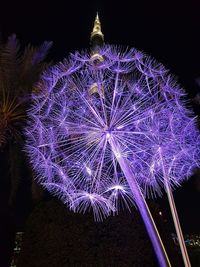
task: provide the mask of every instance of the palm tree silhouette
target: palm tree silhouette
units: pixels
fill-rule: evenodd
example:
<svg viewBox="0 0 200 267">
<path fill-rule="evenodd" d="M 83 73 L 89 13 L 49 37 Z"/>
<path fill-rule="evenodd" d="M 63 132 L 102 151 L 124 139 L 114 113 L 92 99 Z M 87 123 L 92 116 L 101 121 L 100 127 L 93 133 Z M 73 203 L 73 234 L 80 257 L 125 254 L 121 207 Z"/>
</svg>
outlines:
<svg viewBox="0 0 200 267">
<path fill-rule="evenodd" d="M 9 172 L 10 193 L 8 202 L 11 207 L 16 196 L 21 176 L 21 170 L 20 165 L 24 159 L 23 152 L 23 136 L 22 129 L 25 124 L 26 112 L 26 108 L 30 105 L 31 95 L 32 92 L 36 92 L 37 88 L 37 82 L 39 79 L 41 72 L 45 70 L 49 65 L 43 61 L 53 43 L 46 41 L 38 47 L 34 47 L 30 44 L 23 48 L 21 46 L 15 34 L 11 35 L 5 43 L 1 38 L 0 40 L 0 149 L 2 153 L 7 153 L 6 161 L 8 160 Z"/>
</svg>

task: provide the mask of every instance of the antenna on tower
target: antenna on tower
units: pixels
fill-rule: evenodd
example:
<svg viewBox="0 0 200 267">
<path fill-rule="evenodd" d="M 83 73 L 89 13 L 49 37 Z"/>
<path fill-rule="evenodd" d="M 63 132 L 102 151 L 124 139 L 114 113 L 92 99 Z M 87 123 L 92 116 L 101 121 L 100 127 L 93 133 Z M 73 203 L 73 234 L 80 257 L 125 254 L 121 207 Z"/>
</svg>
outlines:
<svg viewBox="0 0 200 267">
<path fill-rule="evenodd" d="M 101 25 L 99 17 L 98 12 L 97 12 L 94 23 L 93 29 L 90 36 L 90 40 L 91 54 L 91 59 L 94 61 L 103 61 L 103 58 L 99 53 L 100 48 L 104 45 L 104 35 L 101 30 Z"/>
<path fill-rule="evenodd" d="M 91 53 L 91 58 L 90 58 L 93 64 L 97 66 L 103 62 L 104 60 L 103 56 L 100 54 L 100 50 L 101 48 L 104 44 L 104 36 L 101 30 L 101 24 L 99 19 L 98 12 L 97 12 L 94 23 L 93 29 L 91 33 L 90 39 Z M 97 82 L 95 82 L 90 86 L 89 91 L 90 95 L 95 94 L 95 93 L 100 94 L 103 98 L 104 96 L 104 91 L 103 87 L 98 85 Z"/>
</svg>

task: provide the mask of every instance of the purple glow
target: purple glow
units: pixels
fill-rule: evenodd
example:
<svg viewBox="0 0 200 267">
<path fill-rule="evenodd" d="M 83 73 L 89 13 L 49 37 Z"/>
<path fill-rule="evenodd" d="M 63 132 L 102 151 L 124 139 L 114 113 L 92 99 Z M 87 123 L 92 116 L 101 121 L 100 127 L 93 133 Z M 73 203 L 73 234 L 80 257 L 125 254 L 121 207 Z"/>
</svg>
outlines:
<svg viewBox="0 0 200 267">
<path fill-rule="evenodd" d="M 112 46 L 105 46 L 99 52 L 105 60 L 96 65 L 91 62 L 90 54 L 86 52 L 71 54 L 69 59 L 52 68 L 49 72 L 43 74 L 41 82 L 42 93 L 33 96 L 34 102 L 29 112 L 29 125 L 26 130 L 27 140 L 26 148 L 34 169 L 37 174 L 37 180 L 51 192 L 59 196 L 68 207 L 74 211 L 84 213 L 88 210 L 92 210 L 96 220 L 101 220 L 109 215 L 118 213 L 120 207 L 127 206 L 128 208 L 136 202 L 154 246 L 161 266 L 168 266 L 164 259 L 159 239 L 152 222 L 149 210 L 142 195 L 153 196 L 161 193 L 161 189 L 167 185 L 173 188 L 178 186 L 192 174 L 194 168 L 199 167 L 199 136 L 192 113 L 186 109 L 184 102 L 184 92 L 174 80 L 163 66 L 134 49 L 123 51 L 119 48 Z"/>
<path fill-rule="evenodd" d="M 160 156 L 162 152 L 165 167 L 168 173 L 170 183 L 172 187 L 177 186 L 191 175 L 194 168 L 199 165 L 199 149 L 196 145 L 199 141 L 194 119 L 185 107 L 183 100 L 184 92 L 167 73 L 163 66 L 150 59 L 134 49 L 124 53 L 114 46 L 106 46 L 100 51 L 105 60 L 98 65 L 93 65 L 90 59 L 90 54 L 77 52 L 62 63 L 52 68 L 49 72 L 44 74 L 41 82 L 42 92 L 39 96 L 34 95 L 34 104 L 29 112 L 30 124 L 26 131 L 28 139 L 26 147 L 39 181 L 50 190 L 57 194 L 73 209 L 73 202 L 82 191 L 96 194 L 100 196 L 98 203 L 108 201 L 109 213 L 105 207 L 105 216 L 112 214 L 116 208 L 115 201 L 110 203 L 111 191 L 107 188 L 116 185 L 119 180 L 128 188 L 126 179 L 121 171 L 118 161 L 119 157 L 126 158 L 130 163 L 131 169 L 139 184 L 145 191 L 146 195 L 160 193 L 164 183 L 162 166 Z M 111 137 L 120 144 L 120 151 L 112 151 L 110 144 Z M 96 83 L 96 93 L 90 94 L 90 89 Z M 124 190 L 118 190 L 123 196 Z M 129 201 L 131 195 L 127 191 Z"/>
</svg>

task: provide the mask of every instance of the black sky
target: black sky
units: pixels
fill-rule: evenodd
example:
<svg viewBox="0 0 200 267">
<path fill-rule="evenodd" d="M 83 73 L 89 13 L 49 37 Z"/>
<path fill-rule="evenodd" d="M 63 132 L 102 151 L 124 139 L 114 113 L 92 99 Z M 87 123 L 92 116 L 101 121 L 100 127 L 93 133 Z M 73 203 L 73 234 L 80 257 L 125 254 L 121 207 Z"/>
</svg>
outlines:
<svg viewBox="0 0 200 267">
<path fill-rule="evenodd" d="M 85 48 L 89 46 L 89 36 L 96 11 L 99 12 L 103 30 L 106 42 L 133 46 L 150 54 L 163 63 L 177 75 L 178 75 L 182 83 L 189 89 L 200 72 L 200 54 L 199 50 L 200 46 L 200 5 L 199 1 L 190 0 L 190 1 L 131 1 L 124 0 L 120 1 L 58 1 L 50 1 L 43 0 L 39 1 L 6 1 L 0 15 L 0 30 L 5 37 L 14 32 L 25 43 L 30 42 L 34 44 L 38 44 L 45 40 L 54 40 L 54 45 L 52 52 L 52 57 L 57 60 L 60 60 L 67 56 L 70 51 Z"/>
<path fill-rule="evenodd" d="M 105 42 L 113 44 L 119 44 L 134 47 L 145 52 L 164 64 L 171 72 L 177 76 L 179 81 L 192 98 L 199 91 L 196 80 L 200 75 L 200 2 L 192 0 L 188 1 L 130 1 L 124 0 L 108 1 L 58 1 L 45 1 L 47 0 L 35 1 L 23 1 L 7 1 L 1 6 L 0 19 L 0 30 L 4 38 L 13 33 L 17 33 L 17 36 L 24 45 L 30 42 L 35 45 L 39 45 L 46 40 L 52 40 L 54 45 L 49 56 L 54 62 L 59 61 L 75 50 L 89 47 L 89 41 L 90 33 L 96 13 L 98 10 L 102 25 L 102 30 L 105 36 Z M 198 206 L 200 201 L 200 192 L 198 178 L 196 175 L 183 185 L 183 187 L 176 190 L 175 196 L 183 225 L 186 231 L 199 231 L 200 219 Z M 165 198 L 160 202 L 165 204 Z"/>
</svg>

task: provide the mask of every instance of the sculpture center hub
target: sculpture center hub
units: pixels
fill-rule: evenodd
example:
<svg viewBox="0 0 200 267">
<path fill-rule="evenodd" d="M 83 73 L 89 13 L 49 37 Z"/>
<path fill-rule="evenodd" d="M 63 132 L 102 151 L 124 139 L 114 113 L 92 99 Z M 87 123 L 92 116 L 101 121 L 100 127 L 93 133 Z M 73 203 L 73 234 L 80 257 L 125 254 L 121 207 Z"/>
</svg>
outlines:
<svg viewBox="0 0 200 267">
<path fill-rule="evenodd" d="M 104 129 L 103 133 L 103 137 L 104 136 L 108 139 L 110 139 L 112 134 L 112 129 L 108 127 L 109 128 Z"/>
</svg>

